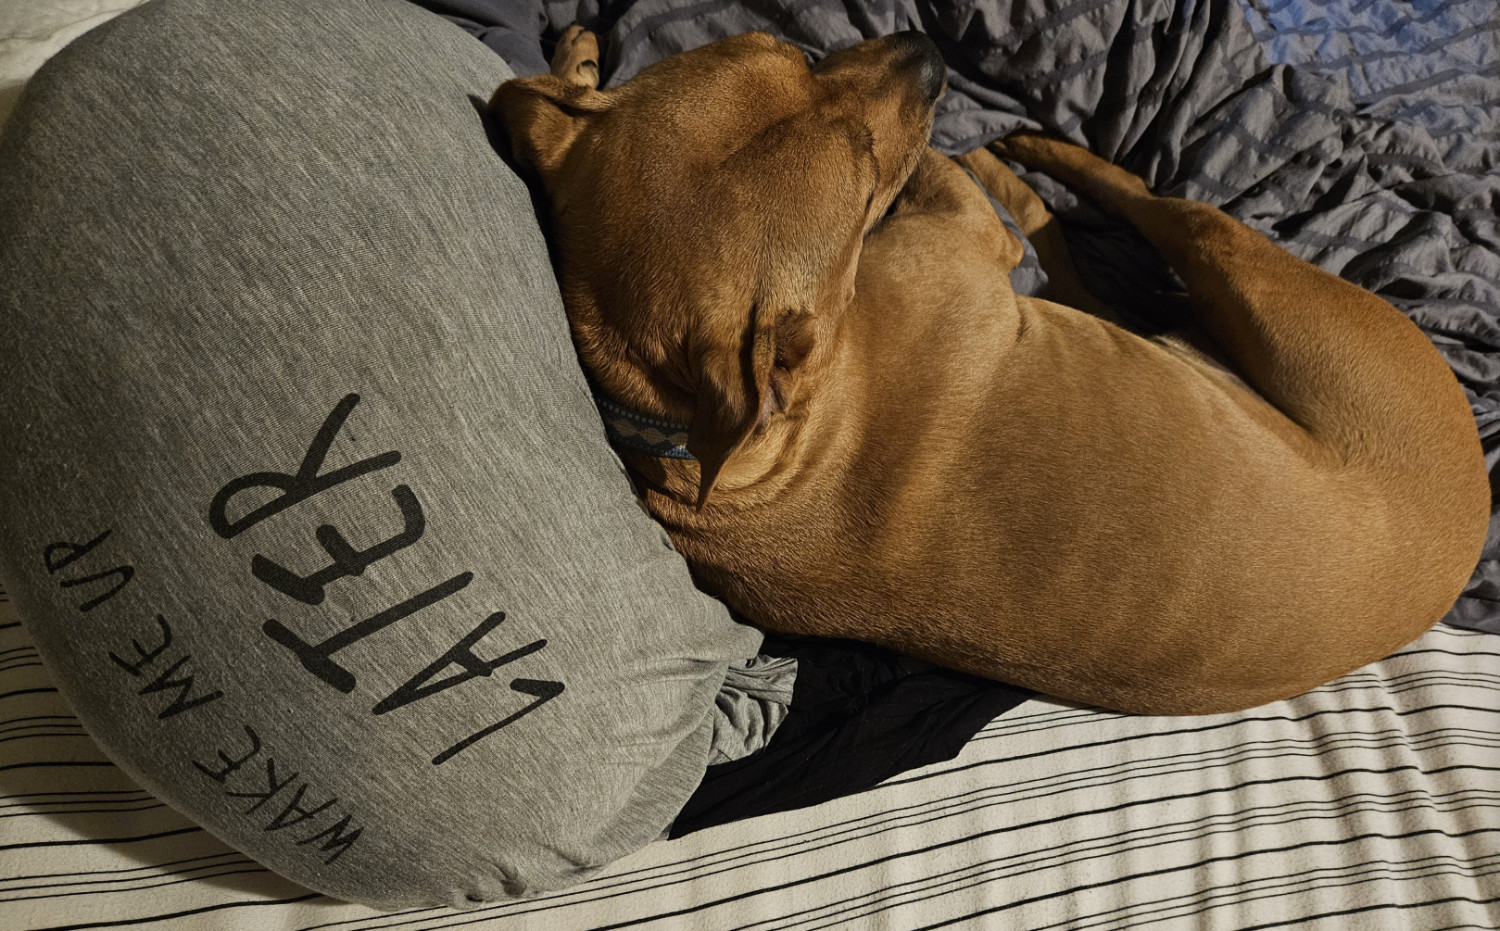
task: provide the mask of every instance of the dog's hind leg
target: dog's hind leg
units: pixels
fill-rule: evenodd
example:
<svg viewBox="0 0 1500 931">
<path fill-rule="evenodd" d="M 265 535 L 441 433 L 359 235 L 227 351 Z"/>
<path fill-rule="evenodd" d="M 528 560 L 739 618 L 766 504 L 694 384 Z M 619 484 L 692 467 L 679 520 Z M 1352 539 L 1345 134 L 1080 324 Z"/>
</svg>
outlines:
<svg viewBox="0 0 1500 931">
<path fill-rule="evenodd" d="M 568 82 L 597 89 L 599 81 L 599 47 L 596 35 L 577 23 L 568 28 L 558 40 L 550 65 L 551 74 Z"/>
<path fill-rule="evenodd" d="M 1405 527 L 1403 561 L 1452 576 L 1439 584 L 1453 585 L 1458 572 L 1466 579 L 1484 539 L 1490 496 L 1473 414 L 1454 375 L 1427 337 L 1387 301 L 1292 255 L 1210 204 L 1153 195 L 1141 179 L 1074 145 L 1028 133 L 1002 142 L 1004 154 L 1051 174 L 1134 223 L 1186 283 L 1195 316 L 1245 379 L 1289 420 L 1281 434 L 1322 464 L 1327 474 L 1363 475 L 1366 507 L 1385 509 L 1394 526 Z"/>
<path fill-rule="evenodd" d="M 988 149 L 978 149 L 956 158 L 957 162 L 971 172 L 992 196 L 1004 205 L 1034 248 L 1047 279 L 1047 284 L 1038 297 L 1068 306 L 1116 323 L 1122 323 L 1119 316 L 1084 286 L 1062 234 L 1059 223 L 1038 195 Z"/>
</svg>

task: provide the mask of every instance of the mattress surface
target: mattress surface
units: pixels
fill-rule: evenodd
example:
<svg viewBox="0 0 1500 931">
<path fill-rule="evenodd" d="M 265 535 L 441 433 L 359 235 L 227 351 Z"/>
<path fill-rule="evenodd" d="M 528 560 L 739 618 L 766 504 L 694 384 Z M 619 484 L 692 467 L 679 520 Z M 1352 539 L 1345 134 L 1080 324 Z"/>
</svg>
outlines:
<svg viewBox="0 0 1500 931">
<path fill-rule="evenodd" d="M 1194 718 L 1135 718 L 1034 699 L 992 723 L 953 761 L 906 774 L 866 793 L 801 811 L 752 819 L 657 843 L 609 868 L 602 877 L 559 894 L 475 911 L 427 909 L 385 914 L 316 896 L 264 870 L 135 787 L 101 755 L 59 698 L 10 605 L 0 601 L 0 925 L 8 929 L 131 927 L 171 929 L 492 929 L 551 931 L 618 928 L 777 929 L 946 927 L 1236 929 L 1289 927 L 1411 929 L 1500 928 L 1500 637 L 1440 626 L 1401 653 L 1296 699 L 1237 714 Z"/>
</svg>

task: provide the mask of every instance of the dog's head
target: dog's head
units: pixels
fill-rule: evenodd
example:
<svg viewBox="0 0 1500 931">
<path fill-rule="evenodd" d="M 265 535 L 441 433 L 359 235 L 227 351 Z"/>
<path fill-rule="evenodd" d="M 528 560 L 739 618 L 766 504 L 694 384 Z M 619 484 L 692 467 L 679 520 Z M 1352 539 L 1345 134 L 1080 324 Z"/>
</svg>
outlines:
<svg viewBox="0 0 1500 931">
<path fill-rule="evenodd" d="M 690 421 L 688 448 L 700 462 L 700 508 L 726 461 L 773 418 L 797 407 L 799 371 L 813 366 L 852 296 L 862 240 L 894 200 L 926 147 L 934 104 L 945 84 L 944 64 L 930 40 L 918 33 L 904 33 L 851 46 L 810 67 L 801 51 L 764 33 L 747 33 L 665 59 L 618 88 L 602 91 L 545 75 L 506 82 L 492 101 L 508 128 L 515 158 L 538 175 L 551 203 L 560 275 L 579 353 L 595 378 L 623 399 Z"/>
</svg>

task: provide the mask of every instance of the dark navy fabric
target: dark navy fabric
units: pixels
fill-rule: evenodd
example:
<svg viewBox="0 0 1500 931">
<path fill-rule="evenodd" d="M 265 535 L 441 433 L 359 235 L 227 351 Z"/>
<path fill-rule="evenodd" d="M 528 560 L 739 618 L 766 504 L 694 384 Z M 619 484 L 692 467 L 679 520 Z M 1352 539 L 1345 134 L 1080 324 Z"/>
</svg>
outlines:
<svg viewBox="0 0 1500 931">
<path fill-rule="evenodd" d="M 793 638 L 770 634 L 761 648 L 765 654 L 795 658 L 799 664 L 789 712 L 764 748 L 742 759 L 710 766 L 702 782 L 674 822 L 669 836 L 676 837 L 744 818 L 805 807 L 870 789 L 904 772 L 953 759 L 982 727 L 1036 694 L 1029 690 L 1000 684 L 914 660 L 877 646 L 812 638 Z"/>
</svg>

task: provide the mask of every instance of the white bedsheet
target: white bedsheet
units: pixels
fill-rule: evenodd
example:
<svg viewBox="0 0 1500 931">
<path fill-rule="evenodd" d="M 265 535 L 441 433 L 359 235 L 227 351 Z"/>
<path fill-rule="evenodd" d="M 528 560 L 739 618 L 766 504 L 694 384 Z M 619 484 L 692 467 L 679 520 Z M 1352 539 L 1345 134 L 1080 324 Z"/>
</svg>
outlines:
<svg viewBox="0 0 1500 931">
<path fill-rule="evenodd" d="M 906 774 L 868 793 L 802 811 L 755 819 L 652 845 L 583 886 L 544 898 L 466 912 L 430 908 L 387 915 L 323 899 L 263 870 L 139 790 L 101 755 L 56 694 L 10 604 L 0 606 L 0 928 L 288 929 L 483 929 L 530 931 L 619 928 L 762 929 L 993 927 L 1031 929 L 1240 929 L 1289 927 L 1399 929 L 1500 929 L 1500 636 L 1438 627 L 1401 654 L 1297 699 L 1239 714 L 1194 718 L 1140 718 L 1033 700 L 991 724 L 954 761 Z"/>
</svg>

